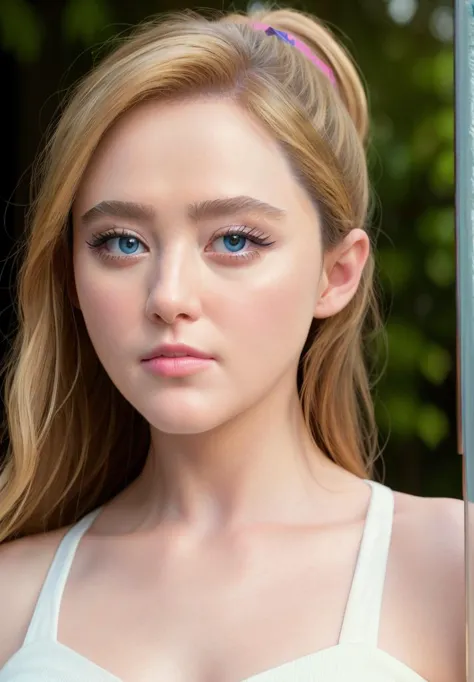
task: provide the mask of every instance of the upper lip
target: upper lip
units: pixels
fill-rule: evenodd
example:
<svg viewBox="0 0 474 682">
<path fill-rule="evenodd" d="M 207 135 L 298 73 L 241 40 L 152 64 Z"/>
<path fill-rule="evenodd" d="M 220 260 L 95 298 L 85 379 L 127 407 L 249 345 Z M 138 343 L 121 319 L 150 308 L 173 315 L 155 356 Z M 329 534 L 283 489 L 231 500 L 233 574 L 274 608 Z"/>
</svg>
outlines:
<svg viewBox="0 0 474 682">
<path fill-rule="evenodd" d="M 211 355 L 185 344 L 161 344 L 141 359 L 144 361 L 152 359 L 161 356 L 171 356 L 174 354 L 184 354 L 188 356 L 205 359 L 212 359 Z"/>
</svg>

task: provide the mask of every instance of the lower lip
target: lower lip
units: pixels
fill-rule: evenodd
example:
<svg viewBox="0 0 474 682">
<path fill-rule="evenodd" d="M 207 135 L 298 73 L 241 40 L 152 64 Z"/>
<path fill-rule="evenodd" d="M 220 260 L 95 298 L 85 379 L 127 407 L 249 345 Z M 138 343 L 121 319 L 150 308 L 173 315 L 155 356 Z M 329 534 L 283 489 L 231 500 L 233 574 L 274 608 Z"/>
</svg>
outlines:
<svg viewBox="0 0 474 682">
<path fill-rule="evenodd" d="M 171 357 L 160 356 L 142 362 L 146 368 L 156 375 L 170 377 L 184 377 L 198 372 L 210 366 L 213 361 L 212 359 L 197 358 L 193 356 Z"/>
</svg>

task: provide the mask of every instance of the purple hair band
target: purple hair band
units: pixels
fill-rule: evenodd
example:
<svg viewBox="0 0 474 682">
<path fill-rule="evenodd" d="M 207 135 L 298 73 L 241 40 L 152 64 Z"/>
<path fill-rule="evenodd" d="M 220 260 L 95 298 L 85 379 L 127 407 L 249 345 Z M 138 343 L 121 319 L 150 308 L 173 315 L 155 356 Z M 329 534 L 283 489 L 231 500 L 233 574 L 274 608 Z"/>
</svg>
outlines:
<svg viewBox="0 0 474 682">
<path fill-rule="evenodd" d="M 265 32 L 266 35 L 271 36 L 273 35 L 293 46 L 308 58 L 312 63 L 316 65 L 319 70 L 325 74 L 334 86 L 336 86 L 336 81 L 333 70 L 313 53 L 309 47 L 303 42 L 294 37 L 293 35 L 286 32 L 275 29 L 268 25 L 260 23 L 252 23 L 251 25 L 255 30 Z"/>
</svg>

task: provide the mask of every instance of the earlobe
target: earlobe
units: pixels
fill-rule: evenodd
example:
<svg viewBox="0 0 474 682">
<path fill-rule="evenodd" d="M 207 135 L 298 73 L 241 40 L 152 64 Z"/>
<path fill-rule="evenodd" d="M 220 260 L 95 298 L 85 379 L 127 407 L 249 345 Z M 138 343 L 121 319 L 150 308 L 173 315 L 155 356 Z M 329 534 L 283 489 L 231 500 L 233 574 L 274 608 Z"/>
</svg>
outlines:
<svg viewBox="0 0 474 682">
<path fill-rule="evenodd" d="M 314 313 L 315 319 L 324 319 L 335 315 L 348 305 L 357 291 L 364 268 L 370 253 L 370 241 L 366 232 L 357 228 L 349 233 L 342 243 L 325 256 L 324 263 L 324 272 L 322 278 L 322 289 L 317 301 Z"/>
</svg>

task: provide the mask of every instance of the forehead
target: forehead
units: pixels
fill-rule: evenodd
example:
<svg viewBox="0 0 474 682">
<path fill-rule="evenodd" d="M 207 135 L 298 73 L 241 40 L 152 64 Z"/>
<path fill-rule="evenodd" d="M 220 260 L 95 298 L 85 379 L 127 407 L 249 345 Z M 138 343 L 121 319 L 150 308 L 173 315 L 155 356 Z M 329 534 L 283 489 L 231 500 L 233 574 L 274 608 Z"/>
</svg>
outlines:
<svg viewBox="0 0 474 682">
<path fill-rule="evenodd" d="M 201 99 L 192 101 L 172 102 L 148 101 L 137 106 L 123 116 L 104 137 L 94 155 L 82 181 L 76 202 L 79 211 L 106 199 L 129 199 L 158 204 L 165 208 L 168 203 L 196 201 L 224 196 L 243 195 L 257 196 L 260 200 L 282 206 L 287 211 L 297 207 L 314 215 L 314 208 L 306 193 L 295 180 L 290 165 L 276 142 L 265 128 L 232 100 Z"/>
</svg>

